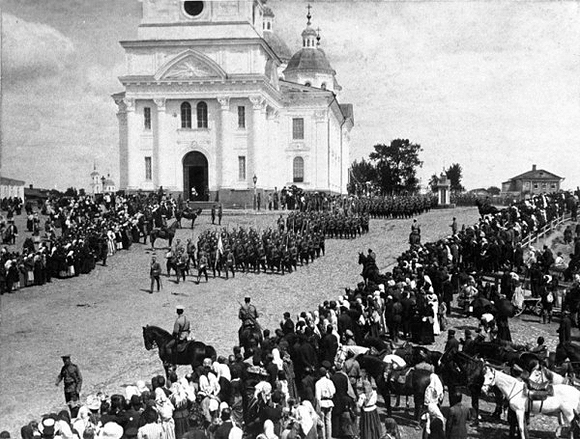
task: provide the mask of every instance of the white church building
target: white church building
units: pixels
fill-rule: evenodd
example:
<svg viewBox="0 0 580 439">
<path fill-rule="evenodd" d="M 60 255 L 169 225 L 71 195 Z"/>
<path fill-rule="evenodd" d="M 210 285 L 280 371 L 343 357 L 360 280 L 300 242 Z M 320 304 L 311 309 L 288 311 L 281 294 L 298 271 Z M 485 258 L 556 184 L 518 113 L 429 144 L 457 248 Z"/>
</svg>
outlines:
<svg viewBox="0 0 580 439">
<path fill-rule="evenodd" d="M 125 90 L 113 96 L 118 108 L 120 161 L 120 189 L 128 191 L 164 189 L 175 194 L 182 193 L 184 199 L 220 201 L 226 205 L 251 201 L 255 189 L 262 192 L 295 185 L 306 190 L 345 194 L 348 181 L 350 131 L 354 125 L 352 105 L 338 103 L 340 89 L 334 71 L 320 45 L 320 34 L 313 28 L 309 6 L 306 27 L 302 33 L 302 47 L 293 56 L 287 46 L 274 32 L 274 12 L 260 0 L 203 1 L 171 0 L 141 0 L 143 13 L 136 40 L 120 42 L 126 53 L 127 74 L 119 78 Z"/>
</svg>

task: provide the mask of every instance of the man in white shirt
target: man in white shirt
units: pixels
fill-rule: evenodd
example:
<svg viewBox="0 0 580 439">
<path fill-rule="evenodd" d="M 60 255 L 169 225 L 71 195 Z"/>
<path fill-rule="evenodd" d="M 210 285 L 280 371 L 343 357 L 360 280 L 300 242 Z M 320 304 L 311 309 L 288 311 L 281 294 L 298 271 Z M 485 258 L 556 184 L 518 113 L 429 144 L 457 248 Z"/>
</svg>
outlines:
<svg viewBox="0 0 580 439">
<path fill-rule="evenodd" d="M 321 417 L 324 423 L 322 439 L 331 439 L 332 426 L 331 422 L 332 414 L 332 410 L 334 406 L 332 399 L 336 393 L 336 389 L 332 381 L 329 379 L 327 369 L 322 366 L 319 370 L 320 379 L 315 383 L 315 396 L 317 405 L 320 407 Z"/>
</svg>

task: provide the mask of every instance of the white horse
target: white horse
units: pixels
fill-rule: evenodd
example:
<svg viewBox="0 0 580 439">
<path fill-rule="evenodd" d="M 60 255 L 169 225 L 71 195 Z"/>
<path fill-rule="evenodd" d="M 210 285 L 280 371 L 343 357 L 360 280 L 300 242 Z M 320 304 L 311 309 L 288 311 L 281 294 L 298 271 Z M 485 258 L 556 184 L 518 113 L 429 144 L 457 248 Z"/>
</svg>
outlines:
<svg viewBox="0 0 580 439">
<path fill-rule="evenodd" d="M 334 364 L 335 362 L 335 366 L 339 371 L 342 367 L 342 366 L 350 354 L 352 354 L 355 356 L 369 353 L 370 348 L 356 345 L 349 345 L 339 344 L 335 357 Z"/>
<path fill-rule="evenodd" d="M 484 392 L 488 392 L 491 386 L 497 386 L 508 401 L 510 407 L 516 414 L 521 436 L 521 439 L 526 439 L 525 430 L 525 414 L 526 410 L 530 410 L 530 412 L 559 417 L 559 425 L 555 433 L 558 438 L 564 422 L 569 425 L 573 421 L 575 414 L 580 412 L 580 390 L 568 385 L 562 384 L 553 384 L 554 395 L 542 401 L 532 401 L 531 404 L 528 398 L 528 390 L 523 382 L 507 374 L 493 368 L 486 366 L 484 370 L 484 383 L 482 387 Z"/>
</svg>

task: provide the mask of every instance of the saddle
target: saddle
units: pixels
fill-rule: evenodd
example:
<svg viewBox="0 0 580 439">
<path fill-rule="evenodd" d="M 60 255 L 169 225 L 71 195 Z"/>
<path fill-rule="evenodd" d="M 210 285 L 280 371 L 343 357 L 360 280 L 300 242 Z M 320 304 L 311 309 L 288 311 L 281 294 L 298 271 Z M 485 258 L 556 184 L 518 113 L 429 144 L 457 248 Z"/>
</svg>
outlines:
<svg viewBox="0 0 580 439">
<path fill-rule="evenodd" d="M 387 380 L 393 383 L 396 383 L 403 386 L 407 385 L 411 385 L 412 375 L 411 373 L 414 367 L 406 367 L 400 370 L 392 370 Z"/>
<path fill-rule="evenodd" d="M 546 400 L 549 396 L 554 396 L 554 391 L 552 383 L 548 381 L 538 383 L 532 381 L 528 381 L 527 383 L 529 399 L 533 401 L 542 401 Z"/>
<path fill-rule="evenodd" d="M 178 353 L 183 353 L 187 348 L 190 342 L 190 340 L 184 340 L 182 341 L 177 341 L 175 345 L 169 349 L 171 355 L 174 355 Z"/>
</svg>

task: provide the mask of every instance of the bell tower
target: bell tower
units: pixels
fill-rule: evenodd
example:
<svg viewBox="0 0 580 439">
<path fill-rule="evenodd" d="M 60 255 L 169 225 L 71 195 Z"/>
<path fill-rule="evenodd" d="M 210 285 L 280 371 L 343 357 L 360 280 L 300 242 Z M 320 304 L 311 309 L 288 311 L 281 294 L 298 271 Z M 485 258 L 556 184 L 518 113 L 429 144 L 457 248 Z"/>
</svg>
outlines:
<svg viewBox="0 0 580 439">
<path fill-rule="evenodd" d="M 142 40 L 159 39 L 163 40 L 174 39 L 197 39 L 250 38 L 263 35 L 263 17 L 264 9 L 263 0 L 222 0 L 218 1 L 200 0 L 139 0 L 142 4 L 142 18 L 137 37 Z"/>
</svg>

